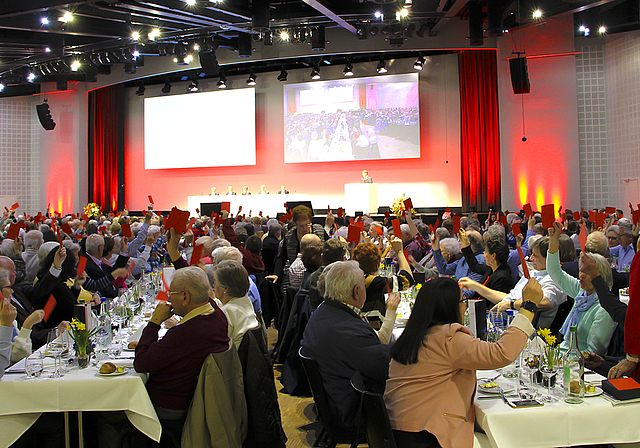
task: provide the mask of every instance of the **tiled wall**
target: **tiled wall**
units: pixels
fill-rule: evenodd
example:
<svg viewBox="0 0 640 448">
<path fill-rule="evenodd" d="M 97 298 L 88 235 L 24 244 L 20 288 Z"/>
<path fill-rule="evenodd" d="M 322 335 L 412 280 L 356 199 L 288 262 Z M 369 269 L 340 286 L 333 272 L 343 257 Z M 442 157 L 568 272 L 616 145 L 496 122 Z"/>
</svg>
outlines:
<svg viewBox="0 0 640 448">
<path fill-rule="evenodd" d="M 585 208 L 596 207 L 603 207 L 609 205 L 609 149 L 607 137 L 607 114 L 604 49 L 601 41 L 594 42 L 594 39 L 576 39 L 576 50 L 580 52 L 576 57 L 576 65 L 578 104 L 578 125 L 580 152 L 580 162 L 581 206 Z"/>
<path fill-rule="evenodd" d="M 0 196 L 16 195 L 20 206 L 19 212 L 32 214 L 37 211 L 40 204 L 40 193 L 39 124 L 35 107 L 36 101 L 32 97 L 0 98 Z"/>
<path fill-rule="evenodd" d="M 623 195 L 624 188 L 623 183 L 629 179 L 639 179 L 640 173 L 640 32 L 636 31 L 608 37 L 605 54 L 607 85 L 607 98 L 609 141 L 610 150 L 609 155 L 609 176 L 610 200 L 617 205 L 628 211 Z"/>
</svg>

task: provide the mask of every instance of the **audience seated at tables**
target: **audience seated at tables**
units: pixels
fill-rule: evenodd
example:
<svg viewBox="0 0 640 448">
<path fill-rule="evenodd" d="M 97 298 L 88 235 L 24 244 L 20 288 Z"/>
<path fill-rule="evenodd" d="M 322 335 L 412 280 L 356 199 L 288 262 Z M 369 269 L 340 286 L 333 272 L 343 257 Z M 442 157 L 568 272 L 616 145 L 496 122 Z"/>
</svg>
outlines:
<svg viewBox="0 0 640 448">
<path fill-rule="evenodd" d="M 227 316 L 229 337 L 232 343 L 238 348 L 242 342 L 242 338 L 247 331 L 259 328 L 260 324 L 257 318 L 250 299 L 247 295 L 249 288 L 249 283 L 248 274 L 245 268 L 239 262 L 232 260 L 224 260 L 214 265 L 211 271 L 213 279 L 213 287 L 217 303 Z"/>
<path fill-rule="evenodd" d="M 521 263 L 518 250 L 509 248 L 507 263 L 511 271 L 512 284 L 516 284 L 520 277 L 520 273 L 519 268 Z M 504 226 L 498 224 L 490 226 L 483 234 L 483 238 L 485 245 L 489 239 L 500 240 L 506 242 L 506 238 Z M 528 256 L 529 252 L 528 241 L 533 234 L 532 225 L 531 229 L 527 231 L 527 236 L 523 239 L 519 237 L 516 237 L 516 244 L 520 246 L 524 256 Z"/>
<path fill-rule="evenodd" d="M 547 262 L 548 273 L 558 287 L 568 295 L 574 297 L 574 304 L 560 331 L 564 338 L 560 346 L 561 352 L 569 349 L 569 331 L 571 326 L 577 326 L 578 331 L 577 335 L 579 349 L 603 356 L 606 352 L 616 325 L 611 317 L 598 302 L 598 296 L 592 282 L 591 277 L 581 270 L 579 281 L 561 270 L 559 258 L 559 239 L 563 226 L 558 222 L 554 222 L 554 227 L 549 230 L 550 235 Z M 586 254 L 582 257 L 590 256 L 597 265 L 599 273 L 610 288 L 612 283 L 610 266 L 607 260 L 598 254 Z"/>
<path fill-rule="evenodd" d="M 518 314 L 498 342 L 493 343 L 474 338 L 469 330 L 462 324 L 467 302 L 455 280 L 448 278 L 437 278 L 428 282 L 420 289 L 410 317 L 403 332 L 391 348 L 391 360 L 384 398 L 395 437 L 396 446 L 405 448 L 422 447 L 434 447 L 453 448 L 474 446 L 473 437 L 475 417 L 474 399 L 476 387 L 476 370 L 496 369 L 507 365 L 517 358 L 529 338 L 535 331 L 531 323 L 535 313 L 524 309 Z M 523 289 L 523 298 L 538 306 L 542 298 L 542 290 L 536 279 L 531 279 Z"/>
<path fill-rule="evenodd" d="M 453 275 L 458 279 L 468 277 L 477 282 L 481 281 L 483 275 L 473 272 L 469 272 L 469 265 L 464 257 L 457 259 L 457 255 L 460 251 L 460 245 L 457 239 L 453 238 L 441 240 L 439 238 L 438 232 L 435 232 L 432 242 L 434 257 L 438 270 L 441 275 Z M 483 253 L 484 249 L 482 236 L 477 231 L 469 231 L 467 236 L 471 244 L 471 248 L 475 257 L 480 264 L 485 264 Z M 464 290 L 463 294 L 469 298 L 475 293 L 470 290 Z M 443 256 L 448 254 L 451 258 L 447 262 Z M 441 253 L 443 248 L 446 254 Z"/>
<path fill-rule="evenodd" d="M 226 316 L 215 302 L 209 299 L 210 287 L 205 273 L 201 268 L 193 266 L 177 270 L 174 274 L 168 291 L 169 303 L 159 303 L 143 332 L 136 348 L 134 366 L 137 372 L 150 373 L 146 387 L 160 420 L 184 420 L 196 387 L 198 376 L 205 358 L 211 353 L 225 352 L 229 347 L 228 324 Z M 162 323 L 174 314 L 181 316 L 180 324 L 170 328 L 160 340 L 158 334 Z"/>
<path fill-rule="evenodd" d="M 338 239 L 334 238 L 329 239 L 323 244 L 321 256 L 322 264 L 309 278 L 309 302 L 312 312 L 322 303 L 324 294 L 319 291 L 319 278 L 325 268 L 335 262 L 341 261 L 345 261 L 348 248 L 346 244 Z"/>
<path fill-rule="evenodd" d="M 250 275 L 263 273 L 266 268 L 260 255 L 260 239 L 254 235 L 248 236 L 245 246 L 241 245 L 239 241 L 228 217 L 228 213 L 226 210 L 222 212 L 223 221 L 222 230 L 225 237 L 231 244 L 233 246 L 239 249 L 243 256 L 242 264 Z"/>
<path fill-rule="evenodd" d="M 87 276 L 86 283 L 86 288 L 91 291 L 99 292 L 104 297 L 113 298 L 117 296 L 117 289 L 114 285 L 114 279 L 128 276 L 130 270 L 125 267 L 129 259 L 128 255 L 120 253 L 114 266 L 108 266 L 101 261 L 105 245 L 105 241 L 104 237 L 97 234 L 88 236 L 85 245 L 85 249 L 87 257 L 87 262 L 85 270 Z"/>
<path fill-rule="evenodd" d="M 29 283 L 33 283 L 39 269 L 39 264 L 38 251 L 44 242 L 43 235 L 39 230 L 31 230 L 25 234 L 24 242 L 25 248 L 21 255 L 25 264 L 25 282 Z"/>
<path fill-rule="evenodd" d="M 633 235 L 633 227 L 631 221 L 625 218 L 621 218 L 617 225 L 620 244 L 610 248 L 611 258 L 616 257 L 616 269 L 621 272 L 628 272 L 632 261 L 635 255 L 635 251 L 633 243 L 634 236 Z"/>
<path fill-rule="evenodd" d="M 306 268 L 302 260 L 303 256 L 309 247 L 314 246 L 321 246 L 323 243 L 317 235 L 313 234 L 305 234 L 300 241 L 300 252 L 290 266 L 288 270 L 289 283 L 291 287 L 297 290 L 301 287 L 306 272 Z"/>
<path fill-rule="evenodd" d="M 482 275 L 481 282 L 486 288 L 507 293 L 512 289 L 513 283 L 511 270 L 507 263 L 509 252 L 509 247 L 503 239 L 488 239 L 485 243 L 484 259 L 486 264 L 480 264 L 475 257 L 464 229 L 460 229 L 459 235 L 463 254 L 471 272 Z"/>
<path fill-rule="evenodd" d="M 277 254 L 280 241 L 280 237 L 282 232 L 282 227 L 278 221 L 274 219 L 270 219 L 267 224 L 268 234 L 263 238 L 262 243 L 261 255 L 265 268 L 265 273 L 270 274 L 273 272 L 275 259 Z"/>
<path fill-rule="evenodd" d="M 566 295 L 553 280 L 547 271 L 547 252 L 549 244 L 549 237 L 540 237 L 530 244 L 530 249 L 534 270 L 530 272 L 530 276 L 538 281 L 542 287 L 543 297 L 539 306 L 541 313 L 538 323 L 538 328 L 549 328 L 555 317 L 559 305 L 566 301 Z M 493 290 L 469 278 L 463 278 L 458 281 L 463 288 L 478 292 L 481 296 L 490 301 L 497 304 L 494 308 L 498 311 L 504 311 L 508 309 L 520 310 L 522 303 L 522 291 L 528 280 L 524 276 L 509 293 Z"/>
<path fill-rule="evenodd" d="M 387 377 L 390 357 L 387 345 L 382 344 L 372 327 L 360 318 L 360 311 L 366 299 L 365 276 L 355 261 L 333 263 L 323 271 L 324 278 L 325 300 L 311 316 L 304 332 L 304 336 L 301 345 L 303 354 L 317 361 L 331 410 L 342 427 L 351 430 L 356 430 L 359 401 L 358 395 L 351 386 L 350 381 L 356 371 L 361 373 L 370 391 L 382 393 Z"/>
</svg>

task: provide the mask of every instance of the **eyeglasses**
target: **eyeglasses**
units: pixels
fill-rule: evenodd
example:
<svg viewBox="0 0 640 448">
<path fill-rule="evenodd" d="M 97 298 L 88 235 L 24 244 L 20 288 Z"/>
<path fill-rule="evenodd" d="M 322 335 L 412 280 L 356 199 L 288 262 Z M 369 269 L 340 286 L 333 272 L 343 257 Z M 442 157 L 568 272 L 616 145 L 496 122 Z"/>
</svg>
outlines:
<svg viewBox="0 0 640 448">
<path fill-rule="evenodd" d="M 468 299 L 464 298 L 466 299 L 462 299 L 458 302 L 460 303 L 464 303 L 467 308 L 468 306 Z"/>
<path fill-rule="evenodd" d="M 173 292 L 169 291 L 168 293 L 168 297 L 170 298 L 174 295 L 179 294 L 184 294 L 185 292 L 186 291 L 181 291 Z"/>
</svg>

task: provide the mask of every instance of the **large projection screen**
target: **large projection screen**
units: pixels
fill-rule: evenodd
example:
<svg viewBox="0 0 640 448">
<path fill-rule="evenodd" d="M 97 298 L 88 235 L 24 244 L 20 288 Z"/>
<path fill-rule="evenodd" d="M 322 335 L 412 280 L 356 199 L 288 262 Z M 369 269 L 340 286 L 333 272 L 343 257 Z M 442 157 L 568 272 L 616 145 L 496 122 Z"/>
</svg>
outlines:
<svg viewBox="0 0 640 448">
<path fill-rule="evenodd" d="M 284 110 L 285 163 L 383 159 L 420 158 L 418 73 L 408 74 L 309 82 L 284 86 Z"/>
<path fill-rule="evenodd" d="M 159 169 L 256 165 L 255 108 L 255 88 L 245 88 L 227 91 L 207 92 L 144 98 L 144 149 L 145 169 Z"/>
</svg>

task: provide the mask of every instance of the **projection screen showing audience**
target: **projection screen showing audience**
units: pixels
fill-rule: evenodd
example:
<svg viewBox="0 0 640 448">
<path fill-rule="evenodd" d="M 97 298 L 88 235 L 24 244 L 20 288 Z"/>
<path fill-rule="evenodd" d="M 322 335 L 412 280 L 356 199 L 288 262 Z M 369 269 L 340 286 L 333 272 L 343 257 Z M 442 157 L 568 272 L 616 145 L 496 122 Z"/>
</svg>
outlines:
<svg viewBox="0 0 640 448">
<path fill-rule="evenodd" d="M 420 158 L 419 127 L 419 98 L 417 73 L 352 79 L 322 81 L 284 86 L 285 128 L 285 163 L 341 161 L 352 160 Z"/>
</svg>

